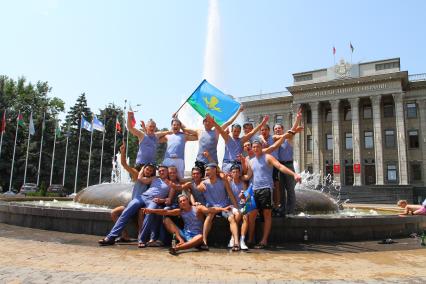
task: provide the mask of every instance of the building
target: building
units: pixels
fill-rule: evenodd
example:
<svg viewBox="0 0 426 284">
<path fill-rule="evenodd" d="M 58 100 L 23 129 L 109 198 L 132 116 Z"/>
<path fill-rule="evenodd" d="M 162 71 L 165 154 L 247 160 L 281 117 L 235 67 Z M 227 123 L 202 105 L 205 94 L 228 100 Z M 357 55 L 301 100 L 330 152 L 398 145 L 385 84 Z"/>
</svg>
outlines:
<svg viewBox="0 0 426 284">
<path fill-rule="evenodd" d="M 332 175 L 336 183 L 345 186 L 383 186 L 396 185 L 418 187 L 426 187 L 426 74 L 409 75 L 408 71 L 400 71 L 400 58 L 393 58 L 384 60 L 353 64 L 341 60 L 337 65 L 328 68 L 293 74 L 294 83 L 286 91 L 238 98 L 245 108 L 246 120 L 258 123 L 263 115 L 268 114 L 271 118 L 271 127 L 275 123 L 283 123 L 285 128 L 289 128 L 295 112 L 302 106 L 305 130 L 302 135 L 297 135 L 294 142 L 294 160 L 304 169 L 319 173 L 323 176 Z"/>
</svg>

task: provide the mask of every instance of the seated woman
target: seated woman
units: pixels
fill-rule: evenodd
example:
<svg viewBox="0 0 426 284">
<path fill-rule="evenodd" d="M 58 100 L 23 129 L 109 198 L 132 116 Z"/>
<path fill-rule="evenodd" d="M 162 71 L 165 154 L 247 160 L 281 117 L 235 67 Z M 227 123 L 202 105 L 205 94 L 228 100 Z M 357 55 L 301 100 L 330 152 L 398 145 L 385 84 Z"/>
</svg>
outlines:
<svg viewBox="0 0 426 284">
<path fill-rule="evenodd" d="M 404 209 L 404 213 L 399 215 L 401 216 L 405 216 L 410 214 L 413 215 L 426 215 L 426 207 L 425 202 L 421 205 L 408 204 L 407 200 L 400 200 L 397 202 L 397 206 Z"/>
<path fill-rule="evenodd" d="M 168 178 L 168 169 L 164 166 L 159 166 L 158 172 L 159 176 L 152 181 L 148 190 L 131 200 L 109 233 L 105 238 L 98 241 L 101 246 L 109 245 L 113 245 L 125 227 L 131 217 L 138 212 L 140 208 L 155 208 L 159 205 L 155 201 L 155 199 L 163 199 L 169 196 L 169 189 L 172 184 Z M 151 232 L 151 228 L 153 224 L 153 218 L 145 218 L 143 223 L 142 230 L 140 231 L 138 239 L 140 249 L 146 246 L 142 239 L 142 233 L 145 232 L 145 237 L 147 232 Z M 136 187 L 141 183 L 139 179 L 135 184 Z"/>
<path fill-rule="evenodd" d="M 152 209 L 148 208 L 144 210 L 146 214 L 157 214 L 165 216 L 179 216 L 183 219 L 184 225 L 183 230 L 178 228 L 170 218 L 165 218 L 164 224 L 167 230 L 171 233 L 175 235 L 178 242 L 177 246 L 172 246 L 169 250 L 171 254 L 175 255 L 177 251 L 196 247 L 202 244 L 203 240 L 202 232 L 203 228 L 204 215 L 210 213 L 215 214 L 221 212 L 225 212 L 230 210 L 230 206 L 223 208 L 214 208 L 216 207 L 207 208 L 201 205 L 195 206 L 191 205 L 188 197 L 184 194 L 180 194 L 178 198 L 179 208 L 170 210 L 160 209 Z"/>
<path fill-rule="evenodd" d="M 136 182 L 140 173 L 141 173 L 141 179 L 142 183 L 138 184 L 133 187 L 131 200 L 144 192 L 149 188 L 149 184 L 145 184 L 151 182 L 155 174 L 155 166 L 152 164 L 147 164 L 139 170 L 135 168 L 131 167 L 127 164 L 125 152 L 126 152 L 125 142 L 120 148 L 121 158 L 121 164 L 125 170 L 129 173 L 133 182 Z M 118 206 L 111 211 L 111 217 L 114 223 L 116 222 L 124 210 L 126 206 Z M 139 232 L 143 222 L 143 216 L 144 218 L 143 210 L 140 210 L 137 217 L 137 231 Z M 130 240 L 126 229 L 124 229 L 121 236 L 115 242 L 130 242 Z"/>
</svg>

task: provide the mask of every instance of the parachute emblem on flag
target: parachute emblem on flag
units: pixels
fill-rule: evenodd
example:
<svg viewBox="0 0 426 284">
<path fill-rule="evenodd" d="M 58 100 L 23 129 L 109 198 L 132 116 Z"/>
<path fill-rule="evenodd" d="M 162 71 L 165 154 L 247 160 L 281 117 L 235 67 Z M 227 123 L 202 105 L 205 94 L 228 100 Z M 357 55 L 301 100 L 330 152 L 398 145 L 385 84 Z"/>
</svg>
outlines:
<svg viewBox="0 0 426 284">
<path fill-rule="evenodd" d="M 221 109 L 216 105 L 219 103 L 219 99 L 215 96 L 211 96 L 209 101 L 207 97 L 203 97 L 203 99 L 208 109 L 216 111 L 221 112 Z"/>
</svg>

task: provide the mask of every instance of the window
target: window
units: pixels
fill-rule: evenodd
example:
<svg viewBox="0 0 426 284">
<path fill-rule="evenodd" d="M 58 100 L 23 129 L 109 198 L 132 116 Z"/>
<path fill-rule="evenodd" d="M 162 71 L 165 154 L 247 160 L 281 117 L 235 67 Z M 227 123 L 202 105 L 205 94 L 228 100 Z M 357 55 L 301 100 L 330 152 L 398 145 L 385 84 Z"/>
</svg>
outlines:
<svg viewBox="0 0 426 284">
<path fill-rule="evenodd" d="M 345 136 L 345 148 L 347 149 L 351 149 L 353 148 L 352 141 L 352 133 L 346 133 Z"/>
<path fill-rule="evenodd" d="M 393 130 L 385 130 L 385 146 L 390 148 L 395 147 L 395 131 Z"/>
<path fill-rule="evenodd" d="M 422 179 L 422 175 L 421 173 L 422 169 L 421 164 L 417 163 L 412 163 L 411 166 L 411 180 L 414 181 L 421 181 Z"/>
<path fill-rule="evenodd" d="M 348 106 L 344 108 L 344 120 L 347 121 L 351 120 L 352 119 L 351 108 Z"/>
<path fill-rule="evenodd" d="M 307 110 L 306 113 L 306 122 L 307 124 L 311 124 L 312 122 L 312 114 L 311 110 Z"/>
<path fill-rule="evenodd" d="M 418 131 L 416 130 L 412 130 L 408 131 L 409 144 L 409 148 L 419 148 L 419 140 Z"/>
<path fill-rule="evenodd" d="M 399 68 L 400 66 L 399 62 L 387 62 L 389 63 L 384 63 L 376 64 L 375 67 L 376 71 L 388 69 Z"/>
<path fill-rule="evenodd" d="M 363 118 L 366 119 L 371 119 L 372 117 L 372 109 L 371 105 L 365 105 L 363 108 Z"/>
<path fill-rule="evenodd" d="M 333 148 L 333 138 L 332 134 L 326 134 L 326 149 L 328 150 L 332 150 Z"/>
<path fill-rule="evenodd" d="M 308 152 L 312 151 L 313 147 L 312 135 L 307 135 L 307 150 Z"/>
<path fill-rule="evenodd" d="M 294 76 L 294 81 L 296 82 L 307 81 L 312 80 L 313 76 L 312 78 L 312 74 L 304 74 L 306 75 L 302 75 Z"/>
<path fill-rule="evenodd" d="M 392 103 L 384 103 L 383 106 L 383 116 L 386 117 L 393 117 L 394 115 L 394 108 Z"/>
<path fill-rule="evenodd" d="M 407 114 L 407 118 L 416 118 L 417 116 L 417 112 L 416 103 L 408 103 L 406 104 Z"/>
<path fill-rule="evenodd" d="M 367 149 L 372 149 L 374 147 L 373 140 L 373 132 L 371 131 L 365 131 L 364 134 L 364 148 Z"/>
<path fill-rule="evenodd" d="M 282 124 L 283 122 L 283 115 L 276 115 L 275 122 L 275 123 Z"/>
<path fill-rule="evenodd" d="M 387 167 L 387 180 L 390 182 L 396 182 L 397 180 L 397 174 L 396 165 L 394 164 L 388 164 Z"/>
<path fill-rule="evenodd" d="M 325 114 L 325 118 L 326 122 L 331 122 L 332 120 L 332 113 L 331 109 L 326 109 L 325 112 L 326 116 Z"/>
</svg>

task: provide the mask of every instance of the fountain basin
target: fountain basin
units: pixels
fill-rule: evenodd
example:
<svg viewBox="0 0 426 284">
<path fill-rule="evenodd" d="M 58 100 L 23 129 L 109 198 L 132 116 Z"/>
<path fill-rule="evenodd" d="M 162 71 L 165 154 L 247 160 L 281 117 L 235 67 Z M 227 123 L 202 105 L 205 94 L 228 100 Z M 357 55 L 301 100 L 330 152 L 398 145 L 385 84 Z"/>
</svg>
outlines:
<svg viewBox="0 0 426 284">
<path fill-rule="evenodd" d="M 414 216 L 400 217 L 396 215 L 353 216 L 319 215 L 294 216 L 285 218 L 273 218 L 270 239 L 271 244 L 280 244 L 291 241 L 303 241 L 305 229 L 307 232 L 309 241 L 347 241 L 368 240 L 403 237 L 407 237 L 414 232 L 418 233 L 426 228 L 426 216 Z M 0 222 L 15 225 L 48 230 L 96 235 L 102 236 L 107 234 L 113 225 L 110 216 L 110 209 L 104 208 L 82 208 L 48 207 L 37 204 L 27 204 L 23 201 L 27 198 L 3 198 L 0 202 Z M 209 236 L 209 243 L 222 246 L 226 244 L 230 236 L 228 222 L 223 218 L 217 217 L 214 222 L 213 228 Z M 257 220 L 257 237 L 261 236 L 262 221 Z M 131 235 L 137 236 L 133 226 L 129 226 Z M 44 200 L 53 201 L 53 198 L 45 198 Z"/>
</svg>

